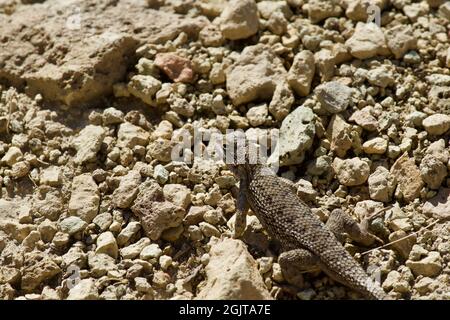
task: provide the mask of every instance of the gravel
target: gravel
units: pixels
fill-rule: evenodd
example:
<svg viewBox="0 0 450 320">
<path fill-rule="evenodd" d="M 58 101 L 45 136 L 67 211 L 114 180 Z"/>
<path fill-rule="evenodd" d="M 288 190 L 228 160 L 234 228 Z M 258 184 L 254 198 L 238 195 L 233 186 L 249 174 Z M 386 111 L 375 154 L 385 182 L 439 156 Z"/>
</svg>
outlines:
<svg viewBox="0 0 450 320">
<path fill-rule="evenodd" d="M 287 286 L 278 259 L 279 251 L 255 215 L 248 215 L 246 230 L 240 240 L 230 239 L 234 229 L 237 179 L 215 155 L 214 134 L 240 129 L 250 138 L 270 137 L 262 146 L 277 142 L 269 161 L 278 165 L 278 175 L 293 181 L 299 195 L 325 223 L 336 206 L 346 211 L 359 223 L 382 208 L 393 206 L 368 224 L 370 231 L 389 245 L 381 248 L 346 242 L 345 247 L 355 256 L 372 249 L 360 261 L 393 299 L 449 299 L 450 227 L 450 144 L 450 3 L 446 1 L 371 1 L 381 9 L 381 23 L 367 23 L 366 1 L 335 2 L 316 0 L 257 1 L 253 0 L 102 2 L 91 0 L 75 3 L 59 0 L 0 2 L 0 34 L 5 35 L 0 43 L 0 225 L 0 299 L 34 300 L 39 299 L 349 299 L 361 298 L 357 293 L 329 280 L 323 273 L 301 273 L 298 287 Z M 83 13 L 82 30 L 60 29 L 76 10 Z M 37 26 L 31 30 L 20 28 L 24 24 Z"/>
</svg>

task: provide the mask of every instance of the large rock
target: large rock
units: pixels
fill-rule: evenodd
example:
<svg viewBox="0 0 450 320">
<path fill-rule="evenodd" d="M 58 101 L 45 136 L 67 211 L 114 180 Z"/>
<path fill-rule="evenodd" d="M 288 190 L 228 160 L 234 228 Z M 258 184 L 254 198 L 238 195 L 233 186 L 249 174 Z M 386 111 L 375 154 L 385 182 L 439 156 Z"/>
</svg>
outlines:
<svg viewBox="0 0 450 320">
<path fill-rule="evenodd" d="M 336 3 L 332 1 L 322 0 L 310 0 L 307 4 L 303 5 L 302 9 L 308 13 L 308 16 L 312 23 L 317 23 L 329 17 L 335 17 L 339 16 L 342 12 L 342 8 Z"/>
<path fill-rule="evenodd" d="M 419 196 L 424 183 L 421 177 L 420 170 L 416 165 L 413 159 L 409 158 L 407 153 L 404 153 L 392 166 L 390 171 L 392 175 L 396 178 L 398 191 L 400 192 L 405 200 L 409 202 L 413 200 Z"/>
<path fill-rule="evenodd" d="M 97 214 L 100 201 L 99 193 L 98 188 L 95 182 L 90 174 L 84 174 L 74 177 L 72 184 L 72 192 L 68 208 L 71 215 L 77 216 L 89 224 Z"/>
<path fill-rule="evenodd" d="M 257 263 L 249 253 L 245 245 L 242 241 L 231 239 L 223 239 L 211 246 L 210 253 L 210 260 L 206 268 L 206 279 L 196 299 L 251 300 L 272 299 L 258 270 Z"/>
<path fill-rule="evenodd" d="M 352 126 L 346 122 L 342 115 L 336 113 L 331 119 L 327 129 L 327 138 L 331 141 L 330 150 L 334 152 L 339 157 L 343 158 L 349 149 L 351 149 L 353 143 L 352 130 Z"/>
<path fill-rule="evenodd" d="M 260 44 L 246 47 L 242 52 L 238 60 L 228 69 L 227 76 L 227 90 L 234 105 L 240 105 L 258 99 L 270 99 L 274 93 L 277 83 L 281 82 L 285 79 L 286 72 L 281 61 L 268 46 Z"/>
<path fill-rule="evenodd" d="M 429 216 L 432 216 L 439 219 L 450 219 L 450 188 L 441 188 L 437 195 L 429 200 L 424 204 L 422 209 L 423 213 Z"/>
<path fill-rule="evenodd" d="M 94 279 L 90 278 L 86 279 L 82 279 L 77 285 L 70 289 L 69 294 L 67 298 L 67 300 L 95 300 L 99 299 L 98 289 L 95 283 Z"/>
<path fill-rule="evenodd" d="M 123 208 L 129 208 L 136 197 L 138 193 L 138 187 L 141 181 L 141 175 L 136 171 L 132 170 L 126 175 L 121 178 L 119 186 L 114 190 L 113 195 L 113 203 L 116 207 Z"/>
<path fill-rule="evenodd" d="M 441 135 L 443 134 L 450 129 L 450 116 L 445 114 L 435 114 L 430 116 L 429 116 L 425 119 L 424 119 L 422 123 L 425 129 L 429 134 L 434 135 Z"/>
<path fill-rule="evenodd" d="M 138 145 L 145 146 L 147 145 L 150 135 L 147 131 L 140 127 L 135 125 L 128 122 L 125 122 L 120 125 L 117 135 L 118 139 L 117 145 L 120 147 L 127 147 L 131 149 Z"/>
<path fill-rule="evenodd" d="M 385 32 L 388 47 L 394 55 L 396 59 L 402 58 L 407 51 L 415 49 L 417 44 L 417 39 L 413 36 L 413 31 L 410 25 L 398 25 L 390 29 Z"/>
<path fill-rule="evenodd" d="M 123 78 L 134 54 L 135 49 L 143 42 L 160 43 L 176 38 L 182 31 L 194 36 L 208 23 L 205 17 L 193 19 L 171 13 L 149 9 L 144 1 L 75 0 L 71 1 L 48 0 L 42 3 L 25 6 L 8 16 L 3 16 L 0 26 L 0 80 L 5 80 L 14 86 L 27 87 L 31 94 L 41 93 L 47 99 L 60 101 L 70 105 L 91 101 L 111 93 L 113 84 Z"/>
<path fill-rule="evenodd" d="M 432 277 L 436 276 L 441 272 L 442 268 L 442 258 L 438 252 L 434 251 L 429 252 L 428 256 L 418 261 L 407 260 L 405 264 L 406 264 L 416 276 L 420 275 L 428 277 Z"/>
<path fill-rule="evenodd" d="M 389 55 L 389 50 L 386 44 L 386 40 L 382 30 L 374 23 L 365 23 L 359 22 L 356 27 L 354 34 L 346 41 L 346 45 L 349 49 L 350 54 L 356 58 L 361 59 L 366 59 L 380 55 Z"/>
<path fill-rule="evenodd" d="M 155 107 L 156 103 L 154 99 L 157 92 L 161 87 L 161 82 L 157 79 L 150 75 L 134 75 L 130 80 L 127 87 L 129 92 L 134 96 L 140 99 L 147 104 Z"/>
<path fill-rule="evenodd" d="M 14 198 L 16 199 L 12 200 L 0 199 L 0 221 L 5 221 L 11 219 L 16 220 L 14 219 L 18 219 L 19 215 L 23 212 L 29 210 L 30 205 L 26 199 Z"/>
<path fill-rule="evenodd" d="M 185 211 L 183 208 L 164 200 L 164 193 L 160 186 L 155 181 L 148 181 L 141 186 L 140 191 L 131 209 L 140 219 L 142 227 L 150 239 L 155 240 L 159 239 L 163 231 L 167 229 L 179 226 L 182 222 L 185 215 Z"/>
<path fill-rule="evenodd" d="M 287 83 L 284 82 L 277 85 L 274 94 L 270 103 L 268 109 L 271 115 L 277 120 L 282 120 L 288 115 L 295 100 L 294 95 L 289 87 Z"/>
<path fill-rule="evenodd" d="M 97 247 L 95 253 L 98 254 L 106 254 L 110 256 L 114 259 L 118 257 L 118 246 L 115 238 L 112 232 L 108 231 L 103 233 L 102 233 L 98 236 L 97 241 Z"/>
<path fill-rule="evenodd" d="M 232 40 L 245 39 L 257 33 L 259 24 L 257 6 L 254 0 L 231 0 L 226 6 L 220 17 L 220 29 L 224 38 Z"/>
<path fill-rule="evenodd" d="M 351 102 L 352 92 L 351 88 L 339 82 L 335 81 L 331 81 L 322 84 L 315 88 L 314 92 L 315 91 L 317 98 L 325 110 L 330 113 L 339 113 L 345 110 L 349 106 Z"/>
<path fill-rule="evenodd" d="M 357 157 L 343 160 L 336 157 L 333 162 L 333 168 L 339 181 L 342 185 L 349 186 L 355 186 L 364 184 L 367 180 L 369 176 L 370 172 L 370 168 L 367 162 Z"/>
<path fill-rule="evenodd" d="M 311 85 L 315 72 L 315 64 L 314 55 L 311 51 L 307 50 L 303 50 L 296 54 L 293 61 L 292 65 L 288 73 L 287 80 L 292 89 L 300 96 L 306 96 L 310 93 Z"/>
<path fill-rule="evenodd" d="M 43 283 L 48 280 L 49 280 L 61 272 L 61 270 L 57 264 L 49 258 L 41 254 L 33 253 L 27 257 L 25 264 L 21 271 L 22 275 L 21 288 L 26 291 L 31 291 L 38 287 Z"/>
<path fill-rule="evenodd" d="M 101 126 L 88 125 L 84 129 L 80 131 L 79 135 L 74 139 L 73 144 L 74 148 L 78 151 L 73 161 L 78 164 L 82 164 L 86 162 L 95 161 L 97 152 L 99 151 L 104 138 L 106 134 L 105 130 Z"/>
<path fill-rule="evenodd" d="M 382 166 L 378 166 L 373 173 L 369 176 L 368 181 L 369 190 L 370 198 L 377 201 L 386 202 L 390 201 L 395 188 L 396 182 L 395 178 L 389 173 L 389 170 Z"/>
<path fill-rule="evenodd" d="M 292 112 L 284 119 L 280 128 L 280 133 L 279 140 L 271 156 L 269 157 L 268 162 L 275 165 L 278 161 L 280 166 L 286 166 L 301 163 L 304 159 L 304 155 L 305 151 L 311 148 L 315 134 L 315 127 L 314 114 L 311 109 L 301 106 Z"/>
</svg>

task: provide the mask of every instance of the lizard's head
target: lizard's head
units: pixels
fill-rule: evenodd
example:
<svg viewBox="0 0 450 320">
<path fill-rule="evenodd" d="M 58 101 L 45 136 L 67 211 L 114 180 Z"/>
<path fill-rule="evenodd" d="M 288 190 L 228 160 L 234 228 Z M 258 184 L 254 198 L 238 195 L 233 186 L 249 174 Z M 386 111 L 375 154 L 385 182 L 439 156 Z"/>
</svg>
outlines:
<svg viewBox="0 0 450 320">
<path fill-rule="evenodd" d="M 238 177 L 246 173 L 254 171 L 257 168 L 264 166 L 266 158 L 261 155 L 260 146 L 256 143 L 247 139 L 244 132 L 240 131 L 236 131 L 225 135 L 225 162 L 230 170 Z"/>
</svg>

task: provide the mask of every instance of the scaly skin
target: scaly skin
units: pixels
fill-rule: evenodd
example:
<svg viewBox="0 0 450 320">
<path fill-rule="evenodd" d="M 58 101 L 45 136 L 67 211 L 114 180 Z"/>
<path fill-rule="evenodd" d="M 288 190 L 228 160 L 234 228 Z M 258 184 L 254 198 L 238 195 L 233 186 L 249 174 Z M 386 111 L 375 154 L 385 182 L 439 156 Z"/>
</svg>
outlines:
<svg viewBox="0 0 450 320">
<path fill-rule="evenodd" d="M 249 165 L 248 163 L 229 166 L 240 180 L 240 190 L 238 200 L 235 233 L 235 237 L 242 233 L 245 226 L 245 214 L 249 206 L 272 238 L 279 240 L 286 257 L 288 265 L 299 264 L 304 260 L 308 263 L 314 262 L 331 278 L 362 293 L 370 299 L 385 299 L 386 295 L 380 286 L 371 280 L 363 269 L 345 249 L 335 236 L 318 218 L 311 210 L 292 190 L 282 179 L 278 177 L 264 165 Z"/>
</svg>

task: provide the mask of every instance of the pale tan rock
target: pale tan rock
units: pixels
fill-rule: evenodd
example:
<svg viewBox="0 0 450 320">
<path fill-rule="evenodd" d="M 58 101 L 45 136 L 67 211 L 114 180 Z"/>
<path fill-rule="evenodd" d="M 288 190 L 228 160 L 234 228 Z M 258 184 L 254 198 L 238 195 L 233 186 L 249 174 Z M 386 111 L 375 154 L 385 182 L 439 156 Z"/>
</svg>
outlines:
<svg viewBox="0 0 450 320">
<path fill-rule="evenodd" d="M 281 61 L 268 46 L 261 44 L 249 46 L 244 49 L 238 59 L 227 71 L 227 91 L 234 105 L 238 105 L 258 99 L 270 99 L 274 93 L 277 83 L 281 82 L 285 78 L 286 72 Z"/>
<path fill-rule="evenodd" d="M 239 240 L 227 239 L 223 239 L 212 245 L 210 252 L 210 259 L 206 269 L 206 280 L 196 298 L 197 300 L 208 299 L 224 299 L 245 300 L 254 299 L 258 300 L 265 299 L 272 299 L 258 270 L 256 262 L 248 252 L 243 242 Z"/>
<path fill-rule="evenodd" d="M 11 170 L 11 176 L 16 179 L 23 178 L 21 177 L 27 176 L 30 170 L 30 164 L 26 161 L 20 161 L 13 164 Z"/>
<path fill-rule="evenodd" d="M 449 21 L 450 21 L 450 3 L 447 1 L 439 7 L 439 14 L 443 17 Z"/>
<path fill-rule="evenodd" d="M 416 49 L 417 44 L 417 40 L 413 34 L 413 31 L 410 25 L 398 25 L 384 32 L 387 40 L 387 45 L 390 50 L 394 55 L 396 59 L 403 57 L 406 52 L 410 50 Z"/>
<path fill-rule="evenodd" d="M 411 236 L 407 237 L 408 233 L 403 230 L 398 230 L 396 231 L 395 231 L 389 235 L 389 241 L 392 242 L 392 248 L 396 250 L 402 257 L 403 259 L 407 259 L 410 253 L 412 248 L 416 242 L 417 240 L 417 236 Z M 396 241 L 400 239 L 404 239 L 400 241 Z"/>
<path fill-rule="evenodd" d="M 406 201 L 411 202 L 420 195 L 420 191 L 423 187 L 424 183 L 421 177 L 419 168 L 415 165 L 414 159 L 409 158 L 407 153 L 405 153 L 391 166 L 390 173 L 397 179 L 397 187 L 403 197 Z"/>
<path fill-rule="evenodd" d="M 114 191 L 112 196 L 113 198 L 113 203 L 116 207 L 123 208 L 129 208 L 136 197 L 138 193 L 138 188 L 141 181 L 141 176 L 138 171 L 132 170 L 126 175 L 121 178 L 119 186 Z"/>
<path fill-rule="evenodd" d="M 276 35 L 280 35 L 280 36 L 286 33 L 287 31 L 288 26 L 288 22 L 283 13 L 279 11 L 276 11 L 271 14 L 269 19 L 267 22 L 267 29 L 269 29 L 272 33 Z"/>
<path fill-rule="evenodd" d="M 97 214 L 100 201 L 99 193 L 98 188 L 95 182 L 90 174 L 86 173 L 75 177 L 72 182 L 72 192 L 69 203 L 68 207 L 70 215 L 74 215 L 89 223 L 90 223 Z"/>
<path fill-rule="evenodd" d="M 382 65 L 382 66 L 372 69 L 367 72 L 367 80 L 368 80 L 370 84 L 384 88 L 391 86 L 395 84 L 394 72 L 392 69 Z"/>
<path fill-rule="evenodd" d="M 450 188 L 441 188 L 436 196 L 429 200 L 423 205 L 422 209 L 423 213 L 428 216 L 432 216 L 436 218 L 447 219 L 450 217 Z"/>
<path fill-rule="evenodd" d="M 428 277 L 432 277 L 438 275 L 442 269 L 442 259 L 439 253 L 440 252 L 432 251 L 428 253 L 428 256 L 418 261 L 413 261 L 409 260 L 405 262 L 406 266 L 410 268 L 412 272 L 416 275 L 422 275 Z"/>
<path fill-rule="evenodd" d="M 16 268 L 3 266 L 0 269 L 0 284 L 5 284 L 7 283 L 13 285 L 17 285 L 20 281 L 21 275 L 20 271 Z"/>
<path fill-rule="evenodd" d="M 268 114 L 268 109 L 267 104 L 261 104 L 250 108 L 246 114 L 247 119 L 249 120 L 250 125 L 254 126 L 255 127 L 260 126 L 264 124 L 267 118 Z"/>
<path fill-rule="evenodd" d="M 100 149 L 102 143 L 106 135 L 105 131 L 101 126 L 88 125 L 84 129 L 80 131 L 79 135 L 74 139 L 73 144 L 74 147 L 77 151 L 74 161 L 79 164 L 83 164 L 87 162 L 95 161 L 97 153 Z"/>
<path fill-rule="evenodd" d="M 82 279 L 77 285 L 70 289 L 69 294 L 67 298 L 67 300 L 98 300 L 99 298 L 98 289 L 95 283 L 94 279 L 90 278 L 86 279 Z"/>
<path fill-rule="evenodd" d="M 312 23 L 317 23 L 329 17 L 335 17 L 340 16 L 342 12 L 342 8 L 337 4 L 330 1 L 322 0 L 311 0 L 305 5 L 301 8 L 308 13 L 308 16 Z"/>
<path fill-rule="evenodd" d="M 149 133 L 141 127 L 135 125 L 128 122 L 123 122 L 119 127 L 117 135 L 118 140 L 117 145 L 120 147 L 127 147 L 131 149 L 137 145 L 146 146 L 149 140 Z"/>
<path fill-rule="evenodd" d="M 61 185 L 62 181 L 62 175 L 61 170 L 59 167 L 55 166 L 51 166 L 41 171 L 40 179 L 40 183 L 43 184 L 51 186 L 57 186 Z"/>
<path fill-rule="evenodd" d="M 333 168 L 340 183 L 346 186 L 355 186 L 360 185 L 366 182 L 369 176 L 370 172 L 370 168 L 367 162 L 357 157 L 354 158 L 342 160 L 336 157 L 333 162 Z"/>
<path fill-rule="evenodd" d="M 161 83 L 162 82 L 150 75 L 134 75 L 131 79 L 127 87 L 128 92 L 134 96 L 140 99 L 147 104 L 151 106 L 156 106 L 155 97 L 156 93 L 161 89 Z"/>
<path fill-rule="evenodd" d="M 214 47 L 218 47 L 222 45 L 223 44 L 225 40 L 219 27 L 213 24 L 209 24 L 202 29 L 199 34 L 199 38 L 203 45 L 208 46 Z"/>
<path fill-rule="evenodd" d="M 262 18 L 268 20 L 272 14 L 272 13 L 277 12 L 282 13 L 283 15 L 286 19 L 290 19 L 292 17 L 293 13 L 290 8 L 287 2 L 285 1 L 258 1 L 257 5 L 258 11 Z"/>
<path fill-rule="evenodd" d="M 354 34 L 347 40 L 345 44 L 348 48 L 351 55 L 359 59 L 366 59 L 380 55 L 387 55 L 390 53 L 388 48 L 386 44 L 386 40 L 382 30 L 374 23 L 365 23 L 359 22 L 356 27 Z"/>
<path fill-rule="evenodd" d="M 125 228 L 121 230 L 121 231 L 117 237 L 117 243 L 119 246 L 123 246 L 128 243 L 129 243 L 132 238 L 138 233 L 141 228 L 141 226 L 139 222 L 135 221 L 130 221 Z"/>
<path fill-rule="evenodd" d="M 109 272 L 118 270 L 117 269 L 117 265 L 115 263 L 115 258 L 114 258 L 109 255 L 101 253 L 97 254 L 93 254 L 91 251 L 88 255 L 88 265 L 90 270 L 90 274 L 94 277 L 100 277 L 105 275 Z"/>
<path fill-rule="evenodd" d="M 344 44 L 340 43 L 333 43 L 332 45 L 315 52 L 314 57 L 316 64 L 316 66 L 321 76 L 322 81 L 329 81 L 333 77 L 336 66 L 344 62 L 352 60 L 352 55 L 348 52 L 348 48 Z"/>
<path fill-rule="evenodd" d="M 356 111 L 350 116 L 349 121 L 353 121 L 364 129 L 368 131 L 376 131 L 378 127 L 378 122 L 376 118 L 374 117 L 373 112 L 373 108 L 370 106 L 368 106 Z"/>
<path fill-rule="evenodd" d="M 289 113 L 293 104 L 295 99 L 293 94 L 291 90 L 287 84 L 284 82 L 277 85 L 275 89 L 274 94 L 270 103 L 268 109 L 271 115 L 277 120 L 283 120 Z"/>
<path fill-rule="evenodd" d="M 231 40 L 245 39 L 257 33 L 259 24 L 256 4 L 254 0 L 231 0 L 226 6 L 220 17 L 220 29 L 224 37 Z"/>
<path fill-rule="evenodd" d="M 315 66 L 314 55 L 311 51 L 307 50 L 303 50 L 296 54 L 293 61 L 291 68 L 289 70 L 287 77 L 287 81 L 293 90 L 300 96 L 307 96 L 310 92 L 311 87 L 311 83 L 315 73 Z"/>
<path fill-rule="evenodd" d="M 21 288 L 24 290 L 29 291 L 33 290 L 43 283 L 49 280 L 61 272 L 61 270 L 58 265 L 49 258 L 40 253 L 31 253 L 25 261 L 25 265 L 21 271 L 22 275 L 21 282 Z"/>
<path fill-rule="evenodd" d="M 348 150 L 351 148 L 353 143 L 351 134 L 352 126 L 346 122 L 342 115 L 338 114 L 334 114 L 332 117 L 327 129 L 327 138 L 331 141 L 330 150 L 334 152 L 339 157 L 343 158 Z"/>
<path fill-rule="evenodd" d="M 171 202 L 176 205 L 181 207 L 185 209 L 190 205 L 191 201 L 191 190 L 187 187 L 185 185 L 179 184 L 167 184 L 163 186 L 163 191 L 165 199 Z"/>
<path fill-rule="evenodd" d="M 443 134 L 450 129 L 450 116 L 445 114 L 433 114 L 435 115 L 431 115 L 424 119 L 422 123 L 424 127 L 427 132 L 433 135 L 441 135 Z"/>
<path fill-rule="evenodd" d="M 216 17 L 220 15 L 222 13 L 226 6 L 227 1 L 225 0 L 212 0 L 214 1 L 208 0 L 200 0 L 196 2 L 198 7 L 204 15 L 211 17 Z"/>
<path fill-rule="evenodd" d="M 120 250 L 120 255 L 121 255 L 123 259 L 133 259 L 139 256 L 141 252 L 142 252 L 144 248 L 150 245 L 150 239 L 144 237 L 137 241 L 137 242 L 125 247 L 121 249 Z"/>
<path fill-rule="evenodd" d="M 181 207 L 175 205 L 169 201 L 159 202 L 148 202 L 143 198 L 136 201 L 132 208 L 133 212 L 139 216 L 143 229 L 151 240 L 158 240 L 164 230 L 180 225 L 185 214 L 185 210 Z"/>
<path fill-rule="evenodd" d="M 368 15 L 369 8 L 373 7 L 378 9 L 381 15 L 381 11 L 385 8 L 388 1 L 384 0 L 345 0 L 346 5 L 346 10 L 345 12 L 347 17 L 354 21 L 359 21 L 366 22 L 369 16 Z"/>
<path fill-rule="evenodd" d="M 365 153 L 370 154 L 383 154 L 387 151 L 388 142 L 387 140 L 380 137 L 376 137 L 371 139 L 364 142 L 362 146 Z"/>
<path fill-rule="evenodd" d="M 200 30 L 209 23 L 205 17 L 195 19 L 159 10 L 149 9 L 144 1 L 126 1 L 112 2 L 103 0 L 67 1 L 50 0 L 31 6 L 24 6 L 9 16 L 5 16 L 0 28 L 0 33 L 8 39 L 0 44 L 0 63 L 3 67 L 0 73 L 0 78 L 20 87 L 26 84 L 32 96 L 40 92 L 45 99 L 58 101 L 71 105 L 94 101 L 113 92 L 113 84 L 124 78 L 130 62 L 129 57 L 133 55 L 140 42 L 153 43 L 161 43 L 175 39 L 182 31 L 191 36 L 196 36 Z M 28 40 L 35 37 L 41 39 L 39 45 L 35 46 Z M 22 24 L 33 25 L 36 29 L 22 30 Z"/>
<path fill-rule="evenodd" d="M 11 166 L 15 163 L 20 159 L 21 159 L 23 155 L 21 150 L 18 148 L 14 146 L 11 146 L 1 160 L 2 163 L 6 163 L 7 165 Z"/>
<path fill-rule="evenodd" d="M 108 231 L 103 233 L 102 233 L 98 236 L 97 241 L 96 255 L 97 254 L 106 254 L 110 256 L 115 259 L 118 257 L 118 246 L 115 238 L 112 232 Z"/>
<path fill-rule="evenodd" d="M 388 169 L 381 166 L 378 166 L 373 173 L 369 176 L 368 180 L 369 192 L 371 199 L 378 201 L 385 202 L 390 201 L 396 185 L 396 181 L 395 177 L 390 174 Z"/>
</svg>

